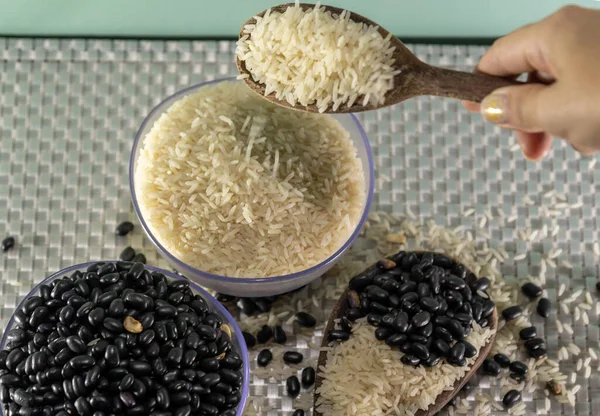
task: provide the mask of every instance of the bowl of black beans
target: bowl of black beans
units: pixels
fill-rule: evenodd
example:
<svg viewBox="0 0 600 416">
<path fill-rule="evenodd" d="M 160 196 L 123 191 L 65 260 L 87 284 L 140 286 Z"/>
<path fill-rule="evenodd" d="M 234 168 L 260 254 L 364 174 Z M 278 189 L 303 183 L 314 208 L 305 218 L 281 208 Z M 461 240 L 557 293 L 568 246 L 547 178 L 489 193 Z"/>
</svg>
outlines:
<svg viewBox="0 0 600 416">
<path fill-rule="evenodd" d="M 0 346 L 0 398 L 3 416 L 113 416 L 124 415 L 139 416 L 242 415 L 248 393 L 249 373 L 248 353 L 241 331 L 227 310 L 200 287 L 173 273 L 139 263 L 110 261 L 81 264 L 64 269 L 47 278 L 34 288 L 18 306 L 5 331 Z"/>
</svg>

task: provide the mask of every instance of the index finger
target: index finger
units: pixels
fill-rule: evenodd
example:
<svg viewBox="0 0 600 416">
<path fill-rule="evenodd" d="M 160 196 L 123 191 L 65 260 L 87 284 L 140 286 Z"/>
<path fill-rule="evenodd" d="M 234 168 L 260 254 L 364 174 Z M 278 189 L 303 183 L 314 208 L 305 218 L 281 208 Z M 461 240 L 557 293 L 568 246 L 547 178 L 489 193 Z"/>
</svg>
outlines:
<svg viewBox="0 0 600 416">
<path fill-rule="evenodd" d="M 528 72 L 542 71 L 555 76 L 546 58 L 547 54 L 544 40 L 547 29 L 546 20 L 541 21 L 541 22 L 525 26 L 497 40 L 484 55 L 477 66 L 477 70 L 490 75 L 501 76 L 513 76 Z"/>
</svg>

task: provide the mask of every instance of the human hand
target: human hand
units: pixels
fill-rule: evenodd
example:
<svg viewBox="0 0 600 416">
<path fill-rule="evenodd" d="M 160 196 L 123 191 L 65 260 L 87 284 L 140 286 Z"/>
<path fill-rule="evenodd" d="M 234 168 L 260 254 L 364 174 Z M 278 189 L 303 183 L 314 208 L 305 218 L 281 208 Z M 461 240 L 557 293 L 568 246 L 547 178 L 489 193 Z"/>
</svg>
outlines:
<svg viewBox="0 0 600 416">
<path fill-rule="evenodd" d="M 551 146 L 552 136 L 563 138 L 585 156 L 600 151 L 600 10 L 587 9 L 576 6 L 567 6 L 539 22 L 524 27 L 496 41 L 482 58 L 477 67 L 477 71 L 495 76 L 516 77 L 523 73 L 529 74 L 528 84 L 499 88 L 483 100 L 481 105 L 470 102 L 463 103 L 469 111 L 482 113 L 485 119 L 502 127 L 514 130 L 525 157 L 531 160 L 539 160 L 547 154 Z"/>
</svg>

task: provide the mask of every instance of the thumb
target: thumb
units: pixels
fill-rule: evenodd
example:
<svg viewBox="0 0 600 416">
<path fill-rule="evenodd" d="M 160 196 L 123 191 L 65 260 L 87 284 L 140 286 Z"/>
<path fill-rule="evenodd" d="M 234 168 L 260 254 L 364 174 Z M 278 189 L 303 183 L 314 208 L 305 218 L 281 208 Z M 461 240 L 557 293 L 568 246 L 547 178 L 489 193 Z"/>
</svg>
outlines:
<svg viewBox="0 0 600 416">
<path fill-rule="evenodd" d="M 549 120 L 548 109 L 552 109 L 552 105 L 549 99 L 549 87 L 542 84 L 525 84 L 523 85 L 506 87 L 496 90 L 485 98 L 481 104 L 481 113 L 486 120 L 500 126 L 527 132 L 536 132 L 547 131 L 549 126 L 546 125 L 546 121 Z"/>
</svg>

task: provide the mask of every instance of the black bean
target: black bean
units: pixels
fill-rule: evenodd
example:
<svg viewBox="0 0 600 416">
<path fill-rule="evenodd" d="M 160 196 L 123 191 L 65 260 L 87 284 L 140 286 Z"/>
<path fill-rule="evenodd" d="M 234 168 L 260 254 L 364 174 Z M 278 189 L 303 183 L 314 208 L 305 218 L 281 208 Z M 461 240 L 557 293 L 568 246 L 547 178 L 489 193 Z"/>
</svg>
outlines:
<svg viewBox="0 0 600 416">
<path fill-rule="evenodd" d="M 516 305 L 503 309 L 502 314 L 503 318 L 507 321 L 510 321 L 515 319 L 521 316 L 523 311 L 522 310 L 520 306 Z"/>
<path fill-rule="evenodd" d="M 499 353 L 498 353 L 494 356 L 494 360 L 503 368 L 505 368 L 509 367 L 510 363 L 510 361 L 509 357 L 503 354 Z"/>
<path fill-rule="evenodd" d="M 429 357 L 426 360 L 422 360 L 421 363 L 422 364 L 426 367 L 433 367 L 437 365 L 441 360 L 441 356 L 437 355 L 438 354 L 431 353 Z"/>
<path fill-rule="evenodd" d="M 85 378 L 84 383 L 85 387 L 90 388 L 95 387 L 98 382 L 101 376 L 102 369 L 99 365 L 95 365 L 87 372 Z"/>
<path fill-rule="evenodd" d="M 432 347 L 443 356 L 447 356 L 450 352 L 451 348 L 447 342 L 443 340 L 438 338 L 433 341 L 432 346 Z"/>
<path fill-rule="evenodd" d="M 134 227 L 133 223 L 132 223 L 128 221 L 124 221 L 117 226 L 115 230 L 115 234 L 119 236 L 124 236 L 133 231 Z"/>
<path fill-rule="evenodd" d="M 298 396 L 300 392 L 300 383 L 297 377 L 295 376 L 290 376 L 286 381 L 286 388 L 288 396 L 294 398 Z"/>
<path fill-rule="evenodd" d="M 392 328 L 384 327 L 380 327 L 375 330 L 375 335 L 376 339 L 380 341 L 384 340 L 390 336 L 395 332 Z"/>
<path fill-rule="evenodd" d="M 276 342 L 280 344 L 285 344 L 287 340 L 287 336 L 283 328 L 279 325 L 278 325 L 273 328 L 273 337 L 275 341 Z"/>
<path fill-rule="evenodd" d="M 431 316 L 429 312 L 426 311 L 422 311 L 414 315 L 412 319 L 412 323 L 413 327 L 419 328 L 423 327 L 429 323 L 431 319 Z"/>
<path fill-rule="evenodd" d="M 212 341 L 216 340 L 217 336 L 217 334 L 216 330 L 211 327 L 207 325 L 206 325 L 201 324 L 196 327 L 196 330 L 199 336 L 203 339 L 208 341 Z M 272 331 L 271 334 L 272 336 Z"/>
<path fill-rule="evenodd" d="M 532 350 L 528 350 L 528 353 L 530 357 L 537 359 L 543 357 L 547 355 L 547 349 L 545 348 L 537 348 L 539 349 Z"/>
<path fill-rule="evenodd" d="M 465 357 L 465 353 L 466 349 L 465 345 L 461 342 L 457 342 L 451 349 L 448 356 L 450 362 L 453 363 L 458 363 L 462 361 Z"/>
<path fill-rule="evenodd" d="M 27 355 L 23 350 L 19 348 L 14 348 L 8 355 L 5 362 L 6 362 L 6 368 L 9 370 L 14 371 L 19 363 L 23 361 L 27 356 Z"/>
<path fill-rule="evenodd" d="M 532 338 L 534 339 L 527 340 L 524 345 L 527 350 L 530 351 L 536 350 L 542 348 L 546 348 L 546 344 L 544 340 L 540 338 Z"/>
<path fill-rule="evenodd" d="M 218 384 L 221 380 L 221 376 L 217 373 L 208 373 L 201 377 L 199 381 L 201 385 L 207 388 L 210 388 Z"/>
<path fill-rule="evenodd" d="M 268 349 L 263 349 L 257 356 L 257 364 L 262 367 L 265 367 L 271 362 L 272 358 L 272 354 L 270 350 Z"/>
<path fill-rule="evenodd" d="M 6 252 L 13 248 L 15 245 L 15 238 L 11 236 L 7 236 L 9 237 L 4 238 L 1 243 L 1 250 L 4 252 Z"/>
<path fill-rule="evenodd" d="M 388 336 L 385 340 L 386 344 L 390 346 L 399 346 L 407 342 L 408 338 L 406 334 L 398 333 L 392 333 L 392 334 Z"/>
<path fill-rule="evenodd" d="M 434 328 L 433 333 L 434 336 L 444 341 L 449 344 L 450 343 L 454 340 L 454 336 L 445 328 L 440 326 L 438 326 Z M 450 322 L 448 320 L 446 324 Z"/>
<path fill-rule="evenodd" d="M 315 383 L 316 375 L 315 371 L 313 367 L 308 367 L 304 368 L 301 374 L 301 381 L 302 385 L 304 388 L 308 388 L 314 384 Z"/>
<path fill-rule="evenodd" d="M 108 317 L 104 319 L 103 324 L 104 328 L 105 328 L 109 331 L 116 333 L 120 333 L 123 332 L 124 328 L 123 326 L 123 322 L 120 321 L 114 318 L 112 318 Z"/>
<path fill-rule="evenodd" d="M 241 310 L 246 315 L 250 316 L 254 314 L 256 310 L 256 305 L 252 300 L 251 298 L 239 298 L 236 304 Z"/>
<path fill-rule="evenodd" d="M 80 416 L 91 416 L 93 412 L 88 400 L 84 397 L 79 397 L 75 402 L 75 407 Z"/>
<path fill-rule="evenodd" d="M 520 339 L 526 341 L 535 338 L 537 335 L 537 331 L 535 327 L 531 326 L 532 327 L 523 328 L 519 333 Z"/>
<path fill-rule="evenodd" d="M 404 333 L 408 330 L 409 324 L 409 318 L 407 313 L 403 311 L 400 311 L 396 317 L 392 325 L 393 327 L 397 332 Z"/>
<path fill-rule="evenodd" d="M 461 324 L 470 326 L 472 322 L 472 318 L 469 314 L 463 313 L 456 313 L 454 317 L 454 319 L 458 320 Z"/>
<path fill-rule="evenodd" d="M 135 250 L 132 247 L 128 246 L 121 252 L 119 256 L 119 260 L 128 262 L 132 261 L 136 254 Z"/>
<path fill-rule="evenodd" d="M 124 405 L 125 407 L 129 408 L 133 408 L 137 403 L 132 393 L 126 391 L 122 391 L 119 395 L 121 401 Z"/>
<path fill-rule="evenodd" d="M 251 334 L 247 332 L 243 331 L 242 330 L 242 334 L 245 342 L 248 348 L 253 348 L 256 344 L 256 338 Z"/>
<path fill-rule="evenodd" d="M 473 292 L 481 291 L 484 292 L 489 289 L 491 282 L 487 277 L 484 277 L 480 278 L 475 281 L 470 285 Z"/>
<path fill-rule="evenodd" d="M 73 358 L 69 361 L 69 365 L 76 371 L 84 370 L 90 368 L 95 365 L 96 361 L 93 357 L 86 355 L 80 355 Z"/>
<path fill-rule="evenodd" d="M 401 362 L 406 365 L 411 366 L 418 366 L 420 362 L 420 359 L 417 357 L 413 355 L 407 354 L 408 355 L 403 355 L 401 358 Z"/>
<path fill-rule="evenodd" d="M 499 363 L 494 360 L 485 360 L 482 365 L 482 368 L 485 373 L 492 376 L 496 377 L 500 374 L 501 368 Z"/>
<path fill-rule="evenodd" d="M 420 301 L 420 305 L 424 310 L 429 312 L 431 313 L 435 313 L 439 309 L 440 305 L 434 298 L 430 297 L 422 297 Z"/>
<path fill-rule="evenodd" d="M 465 346 L 465 358 L 470 358 L 475 357 L 475 356 L 477 353 L 477 349 L 469 342 L 463 340 L 462 342 Z"/>
<path fill-rule="evenodd" d="M 75 396 L 82 396 L 86 394 L 87 390 L 85 386 L 84 380 L 81 376 L 77 375 L 76 375 L 72 377 L 72 385 Z"/>
<path fill-rule="evenodd" d="M 377 272 L 376 270 L 372 270 L 364 274 L 356 276 L 350 280 L 349 285 L 349 289 L 357 291 L 362 291 L 368 286 L 372 284 L 374 277 Z"/>
<path fill-rule="evenodd" d="M 88 316 L 88 318 L 90 325 L 95 326 L 99 325 L 102 323 L 105 316 L 105 311 L 102 307 L 97 307 L 92 310 Z"/>
<path fill-rule="evenodd" d="M 527 374 L 529 370 L 528 366 L 524 363 L 519 361 L 514 361 L 509 365 L 509 369 L 513 372 L 523 374 Z"/>
<path fill-rule="evenodd" d="M 266 343 L 272 338 L 273 334 L 272 328 L 271 327 L 267 325 L 263 325 L 261 329 L 257 334 L 256 338 L 258 342 L 258 343 L 262 344 Z"/>
<path fill-rule="evenodd" d="M 538 286 L 530 282 L 524 284 L 521 288 L 523 294 L 529 298 L 534 299 L 542 295 L 542 289 Z"/>
<path fill-rule="evenodd" d="M 104 356 L 107 366 L 111 367 L 115 367 L 119 365 L 120 361 L 119 351 L 116 345 L 110 345 L 106 347 L 106 348 Z"/>
<path fill-rule="evenodd" d="M 298 364 L 303 360 L 303 356 L 301 353 L 294 351 L 286 351 L 283 355 L 283 361 L 287 364 Z"/>
<path fill-rule="evenodd" d="M 519 391 L 515 390 L 509 390 L 505 395 L 502 400 L 503 403 L 505 407 L 510 408 L 514 406 L 516 404 L 521 401 L 521 394 Z"/>
<path fill-rule="evenodd" d="M 461 278 L 453 275 L 450 275 L 442 282 L 443 286 L 444 286 L 454 291 L 459 291 L 465 287 L 466 286 L 466 282 Z"/>
<path fill-rule="evenodd" d="M 481 318 L 486 318 L 491 315 L 493 311 L 495 308 L 495 303 L 492 301 L 488 299 L 489 300 L 485 300 L 482 306 L 482 309 Z"/>
<path fill-rule="evenodd" d="M 446 326 L 446 328 L 456 339 L 461 340 L 465 337 L 465 332 L 463 328 L 459 322 L 453 319 L 451 319 Z"/>
<path fill-rule="evenodd" d="M 305 416 L 305 414 L 304 410 L 300 409 L 296 409 L 293 413 L 292 416 Z"/>
<path fill-rule="evenodd" d="M 311 328 L 315 327 L 316 323 L 316 319 L 311 315 L 305 312 L 298 312 L 295 316 L 295 320 L 300 326 L 304 327 Z"/>
<path fill-rule="evenodd" d="M 350 335 L 350 333 L 346 331 L 340 330 L 330 330 L 328 334 L 327 338 L 329 342 L 338 341 L 345 341 L 349 339 Z"/>
<path fill-rule="evenodd" d="M 546 298 L 543 298 L 538 301 L 537 310 L 536 308 L 538 314 L 543 317 L 546 318 L 549 316 L 551 308 L 551 304 L 550 300 Z"/>
<path fill-rule="evenodd" d="M 418 343 L 413 343 L 412 346 L 411 351 L 413 355 L 417 357 L 421 360 L 426 360 L 428 359 L 430 354 L 428 349 L 425 345 Z"/>
<path fill-rule="evenodd" d="M 219 368 L 219 361 L 215 358 L 204 358 L 198 362 L 198 369 L 199 369 L 206 372 L 210 372 L 217 371 Z"/>
<path fill-rule="evenodd" d="M 72 351 L 77 354 L 81 354 L 87 351 L 87 346 L 79 336 L 74 336 L 74 335 L 66 338 L 66 346 Z"/>
</svg>

